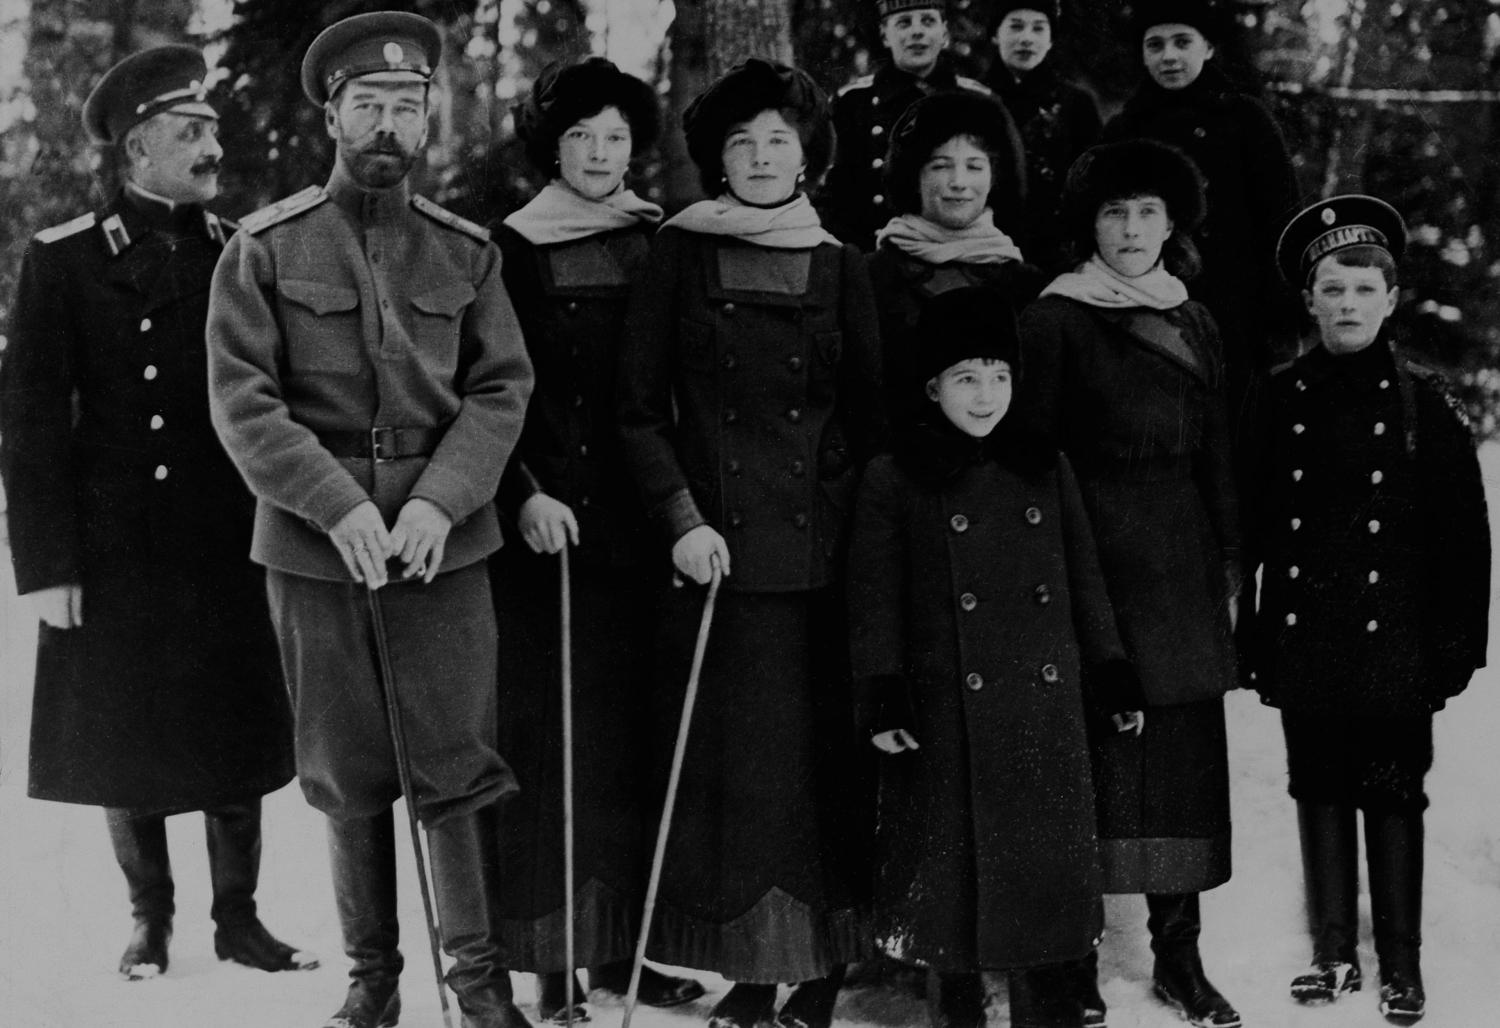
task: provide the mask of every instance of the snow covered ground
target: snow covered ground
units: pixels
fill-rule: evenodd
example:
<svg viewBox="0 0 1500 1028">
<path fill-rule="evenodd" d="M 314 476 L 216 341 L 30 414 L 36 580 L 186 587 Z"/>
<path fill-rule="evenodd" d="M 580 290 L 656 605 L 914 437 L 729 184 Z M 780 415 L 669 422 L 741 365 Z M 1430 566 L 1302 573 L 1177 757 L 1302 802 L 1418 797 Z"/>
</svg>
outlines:
<svg viewBox="0 0 1500 1028">
<path fill-rule="evenodd" d="M 128 903 L 98 809 L 32 801 L 24 797 L 33 629 L 16 601 L 6 559 L 0 585 L 0 1028 L 313 1028 L 339 1005 L 346 973 L 333 906 L 321 822 L 292 785 L 266 800 L 264 861 L 259 898 L 263 917 L 276 934 L 322 954 L 324 967 L 311 973 L 267 975 L 214 959 L 201 816 L 183 815 L 168 822 L 178 886 L 178 911 L 170 972 L 155 982 L 123 983 L 113 971 L 129 930 Z M 1204 954 L 1211 976 L 1256 1028 L 1348 1028 L 1382 1024 L 1372 990 L 1325 1008 L 1301 1009 L 1286 996 L 1286 983 L 1307 961 L 1294 809 L 1284 792 L 1283 750 L 1276 714 L 1244 693 L 1229 697 L 1236 872 L 1231 882 L 1204 897 Z M 1431 1028 L 1487 1028 L 1500 1023 L 1500 769 L 1495 743 L 1500 734 L 1500 633 L 1492 629 L 1491 667 L 1437 719 L 1437 763 L 1430 778 L 1424 963 Z M 1111 897 L 1101 976 L 1112 1028 L 1154 1028 L 1182 1023 L 1150 996 L 1144 905 L 1139 897 Z M 403 923 L 406 927 L 405 1028 L 437 1028 L 442 1024 L 427 959 L 413 870 L 403 854 Z M 846 989 L 837 1012 L 839 1027 L 925 1025 L 922 1004 L 883 989 Z M 712 993 L 697 1005 L 668 1012 L 643 1010 L 634 1022 L 642 1028 L 688 1028 L 699 1025 L 724 983 L 714 980 Z M 1500 512 L 1500 445 L 1482 451 L 1492 512 Z M 594 1024 L 612 1028 L 621 1017 L 618 1005 L 595 1004 Z M 1361 958 L 1369 974 L 1374 968 L 1365 901 Z M 529 976 L 517 975 L 518 994 L 525 1004 L 534 996 Z M 1010 1024 L 1003 1001 L 992 1012 L 991 1026 Z"/>
</svg>

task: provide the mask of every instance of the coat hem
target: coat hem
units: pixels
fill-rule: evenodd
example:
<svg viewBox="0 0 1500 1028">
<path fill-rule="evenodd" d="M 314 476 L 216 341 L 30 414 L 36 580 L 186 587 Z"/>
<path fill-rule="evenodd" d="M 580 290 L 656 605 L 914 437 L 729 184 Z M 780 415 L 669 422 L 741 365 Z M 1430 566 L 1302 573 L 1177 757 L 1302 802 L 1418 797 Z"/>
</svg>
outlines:
<svg viewBox="0 0 1500 1028">
<path fill-rule="evenodd" d="M 1099 849 L 1103 874 L 1103 892 L 1113 894 L 1174 894 L 1205 891 L 1227 882 L 1231 876 L 1231 834 L 1227 830 L 1213 836 L 1201 838 L 1166 838 L 1100 839 Z"/>
</svg>

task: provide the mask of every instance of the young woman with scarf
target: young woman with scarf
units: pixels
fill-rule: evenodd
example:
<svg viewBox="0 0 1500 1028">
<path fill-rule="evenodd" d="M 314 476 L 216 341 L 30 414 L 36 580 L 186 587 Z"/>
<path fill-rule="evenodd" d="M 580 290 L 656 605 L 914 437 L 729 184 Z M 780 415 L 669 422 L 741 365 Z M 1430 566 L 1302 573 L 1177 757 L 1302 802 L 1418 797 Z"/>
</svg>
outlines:
<svg viewBox="0 0 1500 1028">
<path fill-rule="evenodd" d="M 689 106 L 683 118 L 688 147 L 710 199 L 692 205 L 664 225 L 632 296 L 621 363 L 620 420 L 628 462 L 662 543 L 663 569 L 664 609 L 653 698 L 662 766 L 670 755 L 707 583 L 716 564 L 724 576 L 701 679 L 649 952 L 656 960 L 715 971 L 734 983 L 709 1022 L 727 1028 L 775 1020 L 787 1028 L 827 1028 L 845 964 L 865 951 L 858 864 L 867 847 L 860 777 L 871 760 L 854 746 L 840 587 L 848 514 L 858 469 L 876 444 L 881 418 L 878 332 L 869 280 L 860 253 L 829 236 L 801 187 L 824 170 L 833 144 L 827 100 L 809 75 L 753 58 L 732 69 Z M 777 982 L 801 983 L 776 1014 Z"/>
<path fill-rule="evenodd" d="M 506 287 L 515 305 L 537 378 L 521 437 L 499 489 L 507 544 L 490 564 L 499 625 L 501 747 L 521 783 L 521 793 L 502 809 L 503 882 L 497 910 L 514 968 L 537 971 L 540 1019 L 565 1021 L 569 999 L 565 972 L 559 616 L 559 549 L 570 546 L 574 639 L 572 694 L 575 736 L 575 965 L 590 968 L 589 985 L 615 994 L 626 991 L 650 852 L 646 722 L 640 713 L 650 680 L 652 609 L 641 601 L 639 582 L 650 553 L 643 509 L 623 466 L 615 426 L 615 369 L 628 291 L 641 272 L 661 208 L 637 196 L 623 183 L 633 158 L 653 145 L 660 119 L 652 88 L 600 57 L 544 70 L 530 97 L 516 108 L 516 125 L 534 167 L 553 178 L 537 197 L 495 227 Z M 702 996 L 701 984 L 645 969 L 640 996 L 645 1003 L 665 1007 Z M 586 1017 L 576 984 L 574 1018 Z"/>
<path fill-rule="evenodd" d="M 1018 420 L 1054 441 L 1072 461 L 1096 536 L 1100 561 L 1127 654 L 1140 674 L 1146 706 L 1140 735 L 1096 731 L 1091 739 L 1105 892 L 1146 894 L 1155 963 L 1154 991 L 1196 1025 L 1234 1028 L 1240 1017 L 1204 975 L 1198 953 L 1199 893 L 1230 878 L 1229 794 L 1223 694 L 1237 683 L 1232 635 L 1240 537 L 1222 395 L 1224 371 L 1216 325 L 1204 306 L 1190 300 L 1181 277 L 1192 265 L 1191 231 L 1203 216 L 1202 183 L 1194 166 L 1180 151 L 1148 140 L 1095 146 L 1074 163 L 1065 186 L 1064 212 L 1082 264 L 1051 282 L 1022 318 L 1023 359 L 1029 385 L 1019 399 Z M 1101 1023 L 1103 1007 L 1092 975 L 1082 984 Z"/>
<path fill-rule="evenodd" d="M 998 102 L 978 94 L 950 93 L 924 97 L 908 108 L 893 128 L 886 166 L 887 196 L 898 213 L 877 234 L 877 249 L 869 264 L 881 326 L 889 408 L 899 421 L 929 406 L 920 392 L 911 390 L 910 366 L 925 344 L 915 330 L 922 310 L 932 298 L 956 288 L 990 286 L 1015 310 L 1032 300 L 1043 284 L 1038 270 L 1024 263 L 1020 249 L 995 222 L 1018 219 L 1025 191 L 1024 157 L 1012 121 Z"/>
</svg>

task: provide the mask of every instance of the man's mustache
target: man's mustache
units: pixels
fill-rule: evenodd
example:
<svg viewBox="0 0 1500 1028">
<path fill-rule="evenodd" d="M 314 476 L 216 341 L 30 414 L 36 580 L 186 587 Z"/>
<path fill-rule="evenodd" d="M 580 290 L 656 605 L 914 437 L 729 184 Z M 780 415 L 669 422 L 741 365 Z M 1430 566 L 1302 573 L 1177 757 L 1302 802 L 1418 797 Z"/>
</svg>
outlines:
<svg viewBox="0 0 1500 1028">
<path fill-rule="evenodd" d="M 205 158 L 193 164 L 190 168 L 190 173 L 194 175 L 218 174 L 221 170 L 221 161 L 217 158 Z"/>
</svg>

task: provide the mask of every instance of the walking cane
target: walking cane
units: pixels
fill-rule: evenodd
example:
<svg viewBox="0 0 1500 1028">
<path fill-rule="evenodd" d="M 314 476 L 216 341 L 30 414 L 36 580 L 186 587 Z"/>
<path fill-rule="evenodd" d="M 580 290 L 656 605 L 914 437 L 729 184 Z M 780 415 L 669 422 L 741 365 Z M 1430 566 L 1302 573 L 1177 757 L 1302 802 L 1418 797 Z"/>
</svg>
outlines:
<svg viewBox="0 0 1500 1028">
<path fill-rule="evenodd" d="M 639 987 L 675 803 L 683 765 L 686 745 L 717 596 L 723 575 L 716 557 L 712 565 L 712 576 L 705 599 L 690 670 L 671 766 L 664 805 L 657 836 L 649 878 L 640 933 L 634 957 L 621 1028 L 629 1028 L 637 1002 Z"/>
<path fill-rule="evenodd" d="M 560 553 L 560 592 L 561 624 L 560 629 L 563 774 L 565 950 L 566 988 L 565 1016 L 567 1028 L 572 1028 L 574 1020 L 575 932 L 575 859 L 573 757 L 572 663 L 571 593 L 568 543 L 565 537 Z"/>
<path fill-rule="evenodd" d="M 437 928 L 423 847 L 416 811 L 409 759 L 381 603 L 375 588 L 367 586 L 367 596 L 375 643 L 380 684 L 402 792 L 404 796 L 433 966 L 445 1028 L 453 1028 L 452 1017 L 444 981 Z"/>
</svg>

